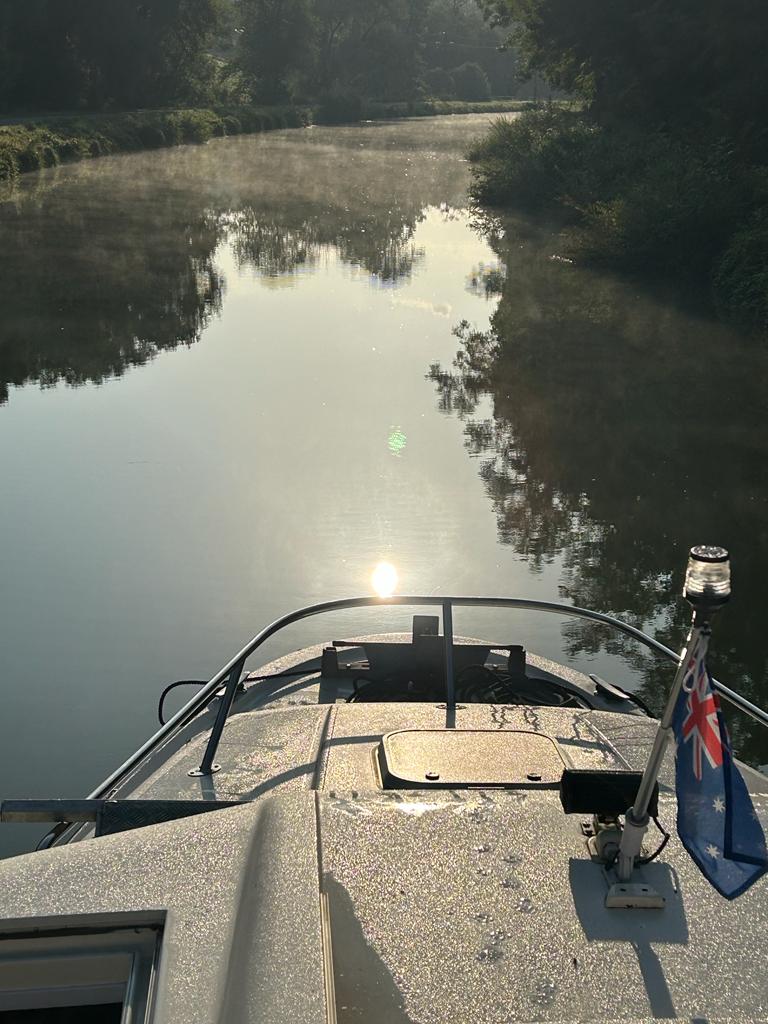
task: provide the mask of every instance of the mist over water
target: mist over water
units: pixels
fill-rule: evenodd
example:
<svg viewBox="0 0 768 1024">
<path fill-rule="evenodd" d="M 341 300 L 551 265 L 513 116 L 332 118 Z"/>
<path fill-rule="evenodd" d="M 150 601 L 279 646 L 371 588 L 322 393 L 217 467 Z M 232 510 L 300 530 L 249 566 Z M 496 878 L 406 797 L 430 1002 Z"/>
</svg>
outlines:
<svg viewBox="0 0 768 1024">
<path fill-rule="evenodd" d="M 208 677 L 261 625 L 295 606 L 371 591 L 371 573 L 380 562 L 396 567 L 400 592 L 505 594 L 554 600 L 562 593 L 664 628 L 681 641 L 672 580 L 691 542 L 732 543 L 745 597 L 764 566 L 765 451 L 748 424 L 764 407 L 758 384 L 765 368 L 758 353 L 731 373 L 724 328 L 715 346 L 707 317 L 684 310 L 675 300 L 553 262 L 552 236 L 519 224 L 485 232 L 466 209 L 466 148 L 488 119 L 474 116 L 274 133 L 85 163 L 40 173 L 0 205 L 0 472 L 0 599 L 5 713 L 0 720 L 1 796 L 84 796 L 155 729 L 157 695 L 169 680 Z M 458 615 L 457 630 L 563 657 L 625 685 L 652 686 L 645 663 L 600 637 L 564 630 L 558 618 Z M 362 619 L 339 617 L 287 633 L 270 653 L 377 628 L 407 629 L 409 614 L 378 611 Z M 742 624 L 718 650 L 740 647 L 731 681 L 759 698 L 764 660 L 741 601 L 722 615 Z M 0 835 L 4 853 L 28 847 L 42 830 L 12 829 Z M 711 376 L 692 372 L 698 343 L 719 354 Z M 713 489 L 700 460 L 708 451 L 725 472 Z M 742 739 L 752 760 L 768 760 L 748 729 Z M 745 551 L 740 533 L 759 534 L 758 558 Z M 486 340 L 469 351 L 465 321 Z M 719 394 L 717 430 L 702 425 Z M 743 478 L 732 450 L 748 461 Z"/>
</svg>

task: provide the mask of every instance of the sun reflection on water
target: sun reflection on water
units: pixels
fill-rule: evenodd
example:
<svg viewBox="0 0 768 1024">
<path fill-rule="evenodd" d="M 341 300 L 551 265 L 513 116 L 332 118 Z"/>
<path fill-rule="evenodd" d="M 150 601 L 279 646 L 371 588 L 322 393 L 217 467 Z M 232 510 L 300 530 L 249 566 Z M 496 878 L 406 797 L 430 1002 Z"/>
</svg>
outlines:
<svg viewBox="0 0 768 1024">
<path fill-rule="evenodd" d="M 372 585 L 378 596 L 383 598 L 392 596 L 398 584 L 398 574 L 395 566 L 388 562 L 382 561 L 375 568 L 372 574 L 371 579 Z"/>
</svg>

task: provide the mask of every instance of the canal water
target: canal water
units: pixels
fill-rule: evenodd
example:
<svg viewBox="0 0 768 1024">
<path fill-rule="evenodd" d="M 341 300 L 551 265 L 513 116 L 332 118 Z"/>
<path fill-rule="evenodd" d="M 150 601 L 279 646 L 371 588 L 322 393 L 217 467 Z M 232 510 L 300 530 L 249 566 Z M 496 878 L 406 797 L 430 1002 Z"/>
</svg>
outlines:
<svg viewBox="0 0 768 1024">
<path fill-rule="evenodd" d="M 715 631 L 713 663 L 725 681 L 766 703 L 763 613 L 768 555 L 764 352 L 713 321 L 702 302 L 579 268 L 567 261 L 560 236 L 540 223 L 481 216 L 468 210 L 465 152 L 489 118 L 470 116 L 287 131 L 73 165 L 30 176 L 0 204 L 0 604 L 3 713 L 0 717 L 0 796 L 85 796 L 155 729 L 158 692 L 172 679 L 207 678 L 263 624 L 295 606 L 371 591 L 371 573 L 382 560 L 396 566 L 401 593 L 506 595 L 571 601 L 619 614 L 679 647 L 686 622 L 677 594 L 688 545 L 723 542 L 733 548 L 735 599 Z M 658 707 L 670 669 L 599 629 L 585 630 L 554 616 L 458 613 L 456 630 L 504 643 L 517 642 L 639 690 Z M 408 628 L 407 612 L 378 610 L 296 628 L 272 645 L 270 654 L 359 632 Z M 731 718 L 738 750 L 755 764 L 768 761 L 766 740 L 749 723 Z M 3 826 L 0 853 L 29 849 L 42 829 Z"/>
</svg>

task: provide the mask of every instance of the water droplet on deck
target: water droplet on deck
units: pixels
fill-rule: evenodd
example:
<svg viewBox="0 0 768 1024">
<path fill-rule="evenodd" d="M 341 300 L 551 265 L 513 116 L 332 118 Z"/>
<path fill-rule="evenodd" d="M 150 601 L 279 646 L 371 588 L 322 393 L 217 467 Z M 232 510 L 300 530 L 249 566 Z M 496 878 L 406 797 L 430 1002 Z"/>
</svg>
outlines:
<svg viewBox="0 0 768 1024">
<path fill-rule="evenodd" d="M 477 961 L 484 963 L 492 963 L 502 959 L 504 955 L 502 951 L 496 947 L 487 947 L 480 950 L 480 951 L 476 956 Z"/>
<path fill-rule="evenodd" d="M 555 999 L 557 988 L 555 982 L 550 979 L 545 978 L 537 985 L 534 1000 L 539 1006 L 551 1006 Z"/>
<path fill-rule="evenodd" d="M 331 802 L 331 806 L 336 810 L 353 817 L 367 817 L 371 816 L 373 812 L 367 807 L 356 801 L 342 798 L 337 798 Z"/>
</svg>

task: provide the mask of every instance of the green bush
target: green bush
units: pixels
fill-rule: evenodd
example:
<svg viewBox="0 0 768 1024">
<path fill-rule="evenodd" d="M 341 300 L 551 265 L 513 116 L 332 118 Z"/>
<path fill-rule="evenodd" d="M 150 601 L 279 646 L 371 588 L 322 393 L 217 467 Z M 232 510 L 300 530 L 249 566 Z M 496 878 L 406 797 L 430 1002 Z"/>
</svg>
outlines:
<svg viewBox="0 0 768 1024">
<path fill-rule="evenodd" d="M 529 210 L 555 209 L 565 216 L 563 250 L 582 262 L 603 263 L 619 269 L 711 281 L 717 305 L 724 315 L 747 326 L 768 330 L 768 174 L 747 166 L 724 142 L 710 138 L 697 139 L 646 127 L 643 131 L 601 126 L 571 110 L 533 110 L 513 120 L 500 118 L 471 150 L 474 199 L 495 206 L 512 206 Z"/>
<path fill-rule="evenodd" d="M 211 111 L 203 110 L 187 110 L 181 112 L 177 115 L 180 135 L 183 142 L 205 143 L 215 134 L 219 121 L 218 115 Z"/>
<path fill-rule="evenodd" d="M 315 112 L 315 119 L 318 123 L 327 124 L 334 124 L 358 121 L 363 117 L 363 104 L 361 98 L 358 94 L 337 92 L 327 94 L 319 99 Z"/>
<path fill-rule="evenodd" d="M 722 315 L 746 328 L 768 332 L 768 206 L 757 211 L 747 224 L 734 234 L 724 252 L 716 264 L 713 274 L 713 290 L 716 303 Z"/>
<path fill-rule="evenodd" d="M 0 137 L 0 182 L 15 182 L 19 174 L 19 170 L 17 162 L 13 154 L 10 150 L 4 150 L 2 147 L 2 140 Z"/>
<path fill-rule="evenodd" d="M 97 135 L 88 140 L 89 156 L 96 157 L 109 154 L 112 150 L 109 141 L 105 138 L 99 135 Z"/>
<path fill-rule="evenodd" d="M 137 129 L 137 138 L 140 140 L 142 147 L 150 149 L 163 147 L 167 145 L 166 135 L 162 128 L 157 124 L 140 124 Z"/>
<path fill-rule="evenodd" d="M 734 172 L 729 154 L 715 146 L 701 151 L 664 137 L 648 140 L 642 152 L 637 152 L 637 167 L 631 179 L 624 182 L 620 194 L 613 198 L 595 202 L 584 210 L 583 226 L 573 234 L 575 254 L 630 269 L 672 270 L 684 276 L 708 274 L 714 260 L 726 245 L 735 225 L 743 219 L 749 199 L 743 180 Z"/>
<path fill-rule="evenodd" d="M 571 111 L 550 107 L 528 112 L 512 120 L 502 117 L 493 122 L 487 134 L 470 149 L 469 158 L 473 164 L 472 194 L 477 201 L 493 205 L 512 205 L 536 209 L 552 205 L 577 205 L 586 200 L 593 200 L 596 189 L 600 189 L 599 177 L 607 176 L 607 168 L 602 159 L 604 155 L 599 131 Z"/>
<path fill-rule="evenodd" d="M 454 69 L 451 73 L 455 89 L 455 93 L 458 98 L 469 101 L 482 101 L 490 98 L 490 87 L 488 79 L 484 71 L 478 64 L 469 62 Z"/>
<path fill-rule="evenodd" d="M 452 75 L 446 70 L 442 68 L 431 68 L 423 75 L 423 82 L 427 95 L 442 99 L 449 99 L 454 97 L 456 93 L 456 86 Z"/>
</svg>

